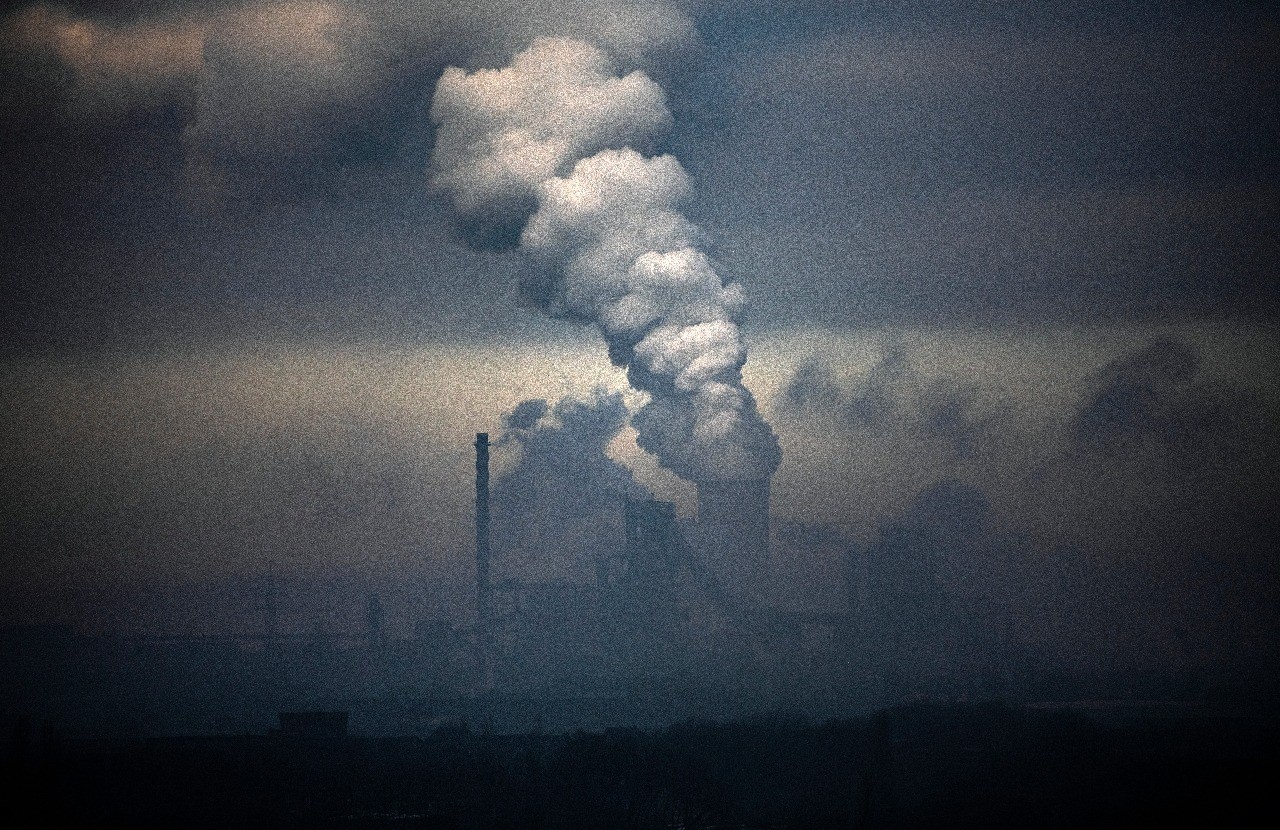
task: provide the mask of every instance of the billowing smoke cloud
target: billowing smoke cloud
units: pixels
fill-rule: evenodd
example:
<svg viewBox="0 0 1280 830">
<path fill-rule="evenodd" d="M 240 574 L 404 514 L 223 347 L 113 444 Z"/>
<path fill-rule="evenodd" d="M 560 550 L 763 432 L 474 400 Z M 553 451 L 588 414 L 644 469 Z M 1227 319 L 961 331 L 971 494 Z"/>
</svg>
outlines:
<svg viewBox="0 0 1280 830">
<path fill-rule="evenodd" d="M 501 575 L 517 576 L 527 581 L 583 582 L 594 578 L 597 565 L 616 553 L 622 534 L 623 503 L 626 498 L 643 498 L 649 494 L 635 481 L 629 469 L 608 457 L 606 447 L 625 425 L 628 412 L 621 393 L 597 393 L 583 400 L 567 398 L 552 406 L 540 399 L 524 401 L 506 415 L 500 444 L 516 444 L 520 450 L 517 464 L 498 478 L 493 488 L 495 566 Z"/>
<path fill-rule="evenodd" d="M 464 221 L 501 227 L 522 222 L 535 207 L 539 187 L 573 161 L 602 149 L 655 138 L 667 129 L 671 119 L 662 90 L 641 71 L 617 78 L 606 54 L 580 41 L 542 38 L 517 56 L 509 68 L 468 73 L 456 67 L 449 67 L 438 82 L 431 117 L 439 125 L 433 159 L 433 184 L 451 194 L 456 211 Z"/>
<path fill-rule="evenodd" d="M 631 384 L 652 397 L 634 419 L 640 445 L 676 474 L 693 481 L 759 480 L 769 477 L 780 462 L 779 444 L 741 380 L 746 351 L 737 321 L 744 300 L 740 285 L 725 283 L 699 245 L 699 231 L 678 210 L 691 193 L 689 177 L 672 155 L 646 156 L 634 148 L 652 142 L 671 122 L 662 90 L 641 71 L 618 77 L 608 57 L 598 48 L 574 39 L 537 39 L 505 69 L 470 72 L 450 67 L 437 86 L 431 117 L 438 126 L 432 185 L 448 194 L 464 222 L 498 227 L 531 213 L 520 235 L 520 247 L 540 268 L 523 286 L 526 295 L 551 314 L 595 324 L 605 337 L 613 363 L 628 366 Z"/>
</svg>

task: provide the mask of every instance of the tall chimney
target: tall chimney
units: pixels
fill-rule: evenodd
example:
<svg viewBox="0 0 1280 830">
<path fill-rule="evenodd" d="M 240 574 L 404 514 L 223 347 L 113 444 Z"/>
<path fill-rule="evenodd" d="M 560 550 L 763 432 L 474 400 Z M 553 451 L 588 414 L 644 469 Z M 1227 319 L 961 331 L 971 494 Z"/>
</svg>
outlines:
<svg viewBox="0 0 1280 830">
<path fill-rule="evenodd" d="M 482 625 L 488 622 L 490 613 L 491 593 L 489 578 L 490 564 L 489 463 L 489 449 L 488 432 L 476 433 L 475 447 L 476 451 L 476 516 L 475 521 L 476 543 L 476 566 L 477 618 Z"/>
</svg>

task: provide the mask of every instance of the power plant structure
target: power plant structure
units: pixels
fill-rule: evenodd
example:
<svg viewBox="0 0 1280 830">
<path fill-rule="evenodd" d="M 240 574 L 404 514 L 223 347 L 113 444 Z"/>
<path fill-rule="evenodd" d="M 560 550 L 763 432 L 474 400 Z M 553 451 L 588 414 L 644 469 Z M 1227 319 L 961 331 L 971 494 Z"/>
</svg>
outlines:
<svg viewBox="0 0 1280 830">
<path fill-rule="evenodd" d="M 178 734 L 257 731 L 279 712 L 349 712 L 355 733 L 393 735 L 424 733 L 458 722 L 505 730 L 662 726 L 693 718 L 720 718 L 787 709 L 834 715 L 919 694 L 987 694 L 1013 683 L 1016 651 L 1005 643 L 1014 624 L 1002 608 L 951 594 L 937 578 L 941 544 L 912 525 L 885 525 L 878 549 L 858 549 L 824 526 L 768 519 L 768 482 L 701 485 L 698 519 L 681 518 L 672 503 L 650 498 L 618 464 L 601 462 L 605 442 L 555 441 L 547 448 L 526 437 L 520 462 L 536 457 L 535 476 L 519 466 L 491 478 L 491 453 L 504 442 L 476 433 L 474 539 L 462 524 L 455 564 L 463 571 L 474 553 L 474 579 L 418 583 L 398 573 L 394 582 L 283 579 L 274 567 L 259 581 L 261 606 L 246 608 L 240 593 L 224 592 L 249 625 L 216 634 L 141 633 L 131 637 L 85 638 L 59 626 L 0 635 L 0 647 L 30 669 L 29 652 L 64 662 L 90 697 L 42 695 L 51 711 L 89 723 L 106 711 L 135 712 L 139 724 Z M 838 587 L 822 596 L 791 593 L 801 568 L 825 587 L 850 579 L 848 602 Z M 957 483 L 933 494 L 963 511 L 972 501 Z M 45 689 L 45 673 L 25 671 L 22 688 Z M 179 677 L 178 693 L 158 694 L 155 678 Z"/>
<path fill-rule="evenodd" d="M 471 699 L 504 706 L 568 707 L 559 716 L 572 721 L 572 711 L 614 699 L 627 719 L 687 717 L 701 700 L 709 711 L 755 711 L 775 705 L 838 706 L 841 699 L 878 700 L 907 688 L 946 690 L 978 688 L 957 683 L 956 668 L 971 654 L 995 654 L 975 625 L 983 618 L 981 606 L 968 607 L 942 589 L 909 536 L 889 528 L 887 546 L 870 566 L 865 586 L 838 605 L 817 605 L 787 599 L 795 573 L 774 558 L 771 532 L 786 555 L 796 556 L 797 534 L 814 533 L 816 526 L 769 521 L 770 480 L 697 481 L 697 519 L 678 517 L 674 504 L 647 496 L 628 476 L 578 479 L 571 464 L 546 477 L 499 478 L 490 493 L 490 435 L 476 433 L 475 626 L 471 639 L 477 671 Z M 823 557 L 839 556 L 846 569 L 857 555 L 825 536 Z M 910 574 L 913 600 L 894 588 L 893 574 Z M 996 677 L 990 666 L 966 676 Z M 894 616 L 903 606 L 912 609 L 909 621 Z M 834 579 L 852 579 L 850 569 Z"/>
<path fill-rule="evenodd" d="M 573 689 L 599 692 L 643 676 L 664 677 L 701 672 L 711 663 L 732 670 L 724 655 L 727 651 L 758 654 L 762 640 L 781 650 L 815 625 L 830 627 L 834 622 L 770 607 L 769 480 L 700 484 L 698 521 L 680 520 L 672 503 L 620 493 L 601 514 L 589 539 L 570 534 L 563 547 L 590 550 L 589 556 L 547 547 L 534 555 L 578 561 L 575 569 L 559 567 L 538 573 L 505 567 L 505 559 L 516 554 L 491 540 L 491 531 L 521 519 L 503 515 L 502 500 L 489 493 L 489 434 L 476 433 L 476 639 L 488 688 Z M 518 540 L 521 527 L 504 538 Z M 726 640 L 741 641 L 727 650 Z"/>
</svg>

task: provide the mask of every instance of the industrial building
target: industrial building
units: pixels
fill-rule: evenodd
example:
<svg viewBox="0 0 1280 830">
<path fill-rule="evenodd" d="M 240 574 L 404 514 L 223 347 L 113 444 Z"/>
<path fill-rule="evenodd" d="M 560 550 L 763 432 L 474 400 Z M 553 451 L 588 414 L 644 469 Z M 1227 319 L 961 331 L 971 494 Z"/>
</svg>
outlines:
<svg viewBox="0 0 1280 830">
<path fill-rule="evenodd" d="M 672 503 L 647 498 L 617 497 L 616 525 L 602 520 L 602 533 L 614 532 L 613 544 L 600 545 L 573 575 L 553 580 L 532 579 L 503 567 L 504 551 L 492 543 L 488 433 L 476 434 L 475 552 L 476 556 L 476 641 L 483 663 L 484 689 L 514 690 L 553 697 L 572 693 L 604 695 L 682 677 L 720 689 L 747 671 L 759 676 L 762 666 L 783 671 L 823 641 L 834 647 L 834 629 L 849 629 L 850 615 L 783 612 L 770 605 L 769 481 L 699 484 L 699 513 L 696 521 L 680 520 Z"/>
</svg>

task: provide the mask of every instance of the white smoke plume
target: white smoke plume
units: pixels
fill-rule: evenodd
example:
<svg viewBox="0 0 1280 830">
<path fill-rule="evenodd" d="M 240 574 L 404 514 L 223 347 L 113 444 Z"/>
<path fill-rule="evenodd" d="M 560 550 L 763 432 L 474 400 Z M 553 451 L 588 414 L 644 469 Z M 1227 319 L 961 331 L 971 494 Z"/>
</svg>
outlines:
<svg viewBox="0 0 1280 830">
<path fill-rule="evenodd" d="M 504 69 L 469 72 L 451 66 L 439 81 L 431 112 L 438 134 L 431 172 L 433 186 L 448 194 L 464 223 L 504 222 L 529 217 L 519 237 L 520 248 L 538 267 L 538 277 L 526 283 L 526 293 L 552 314 L 594 323 L 605 337 L 614 363 L 627 366 L 632 385 L 652 397 L 634 419 L 640 445 L 676 474 L 694 482 L 768 479 L 780 461 L 779 443 L 741 380 L 747 353 L 737 322 L 744 299 L 740 285 L 725 283 L 699 245 L 699 231 L 678 209 L 693 191 L 688 176 L 674 157 L 639 152 L 668 129 L 671 118 L 662 90 L 641 70 L 619 77 L 606 53 L 584 41 L 538 38 Z"/>
</svg>

